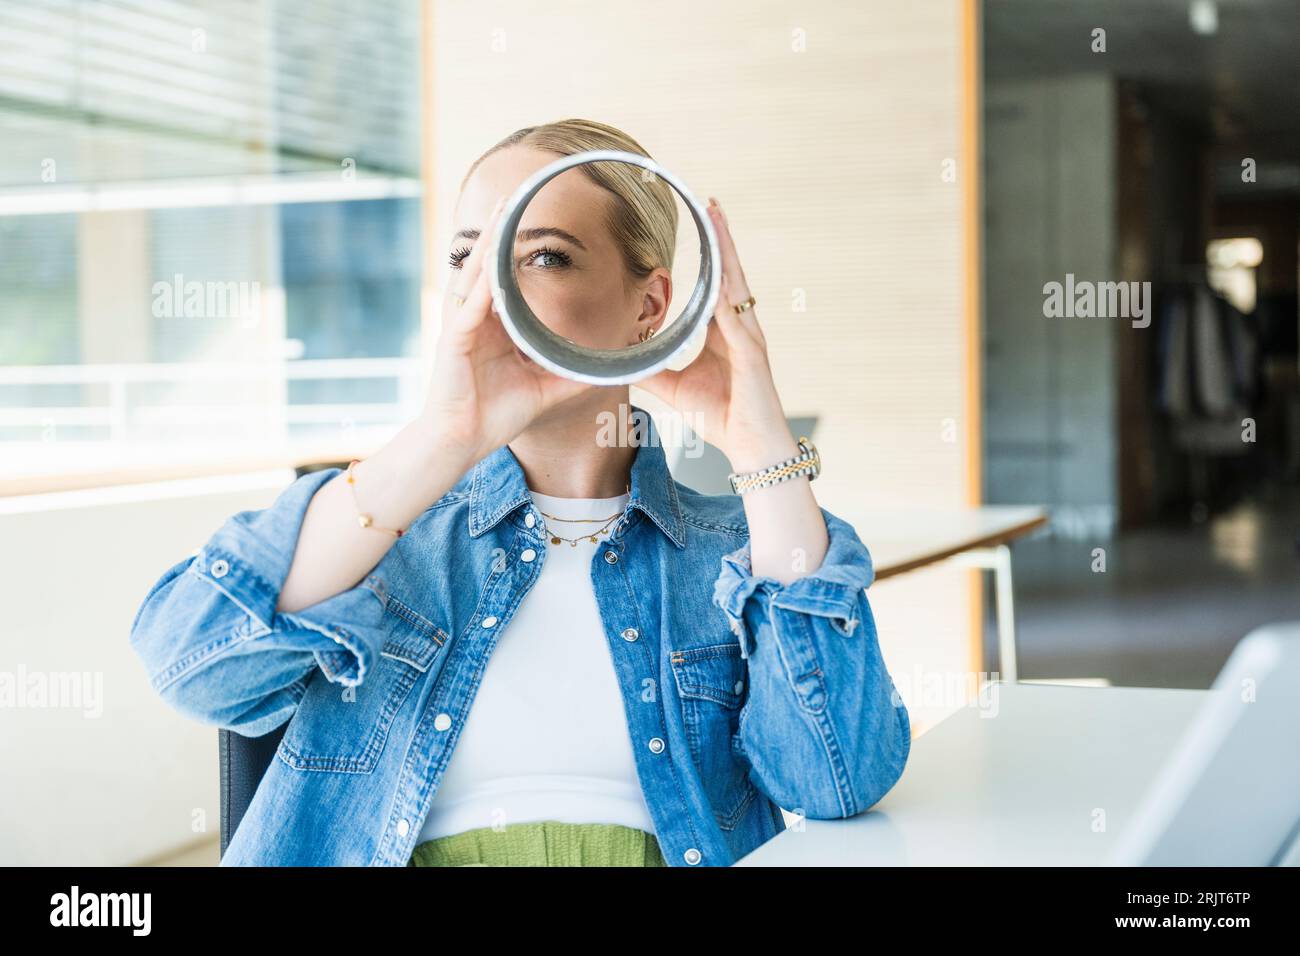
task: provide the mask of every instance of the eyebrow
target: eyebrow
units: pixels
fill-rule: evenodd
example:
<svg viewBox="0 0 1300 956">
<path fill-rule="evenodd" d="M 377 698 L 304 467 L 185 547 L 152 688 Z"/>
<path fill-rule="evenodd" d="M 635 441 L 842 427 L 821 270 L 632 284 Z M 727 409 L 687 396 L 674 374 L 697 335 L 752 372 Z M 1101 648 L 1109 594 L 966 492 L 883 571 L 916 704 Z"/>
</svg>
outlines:
<svg viewBox="0 0 1300 956">
<path fill-rule="evenodd" d="M 557 227 L 540 227 L 536 228 L 516 230 L 516 241 L 530 241 L 542 238 L 551 237 L 558 238 L 567 242 L 582 250 L 587 251 L 586 247 L 577 237 L 565 230 Z M 460 239 L 477 240 L 482 232 L 477 229 L 462 229 L 453 236 L 453 241 Z"/>
</svg>

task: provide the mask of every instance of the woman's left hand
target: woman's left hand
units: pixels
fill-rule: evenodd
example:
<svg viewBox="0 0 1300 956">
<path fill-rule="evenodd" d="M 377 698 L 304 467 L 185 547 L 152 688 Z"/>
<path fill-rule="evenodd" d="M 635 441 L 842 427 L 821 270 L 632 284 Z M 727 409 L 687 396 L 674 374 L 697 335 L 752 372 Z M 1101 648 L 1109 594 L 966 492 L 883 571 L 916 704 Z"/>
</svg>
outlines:
<svg viewBox="0 0 1300 956">
<path fill-rule="evenodd" d="M 798 447 L 790 432 L 769 365 L 765 338 L 757 320 L 756 306 L 738 314 L 732 306 L 745 302 L 751 294 L 725 216 L 717 200 L 711 197 L 708 209 L 717 234 L 722 268 L 721 290 L 713 321 L 708 326 L 703 351 L 683 370 L 665 370 L 636 384 L 676 409 L 699 436 L 724 452 L 736 473 L 761 469 L 798 454 Z"/>
</svg>

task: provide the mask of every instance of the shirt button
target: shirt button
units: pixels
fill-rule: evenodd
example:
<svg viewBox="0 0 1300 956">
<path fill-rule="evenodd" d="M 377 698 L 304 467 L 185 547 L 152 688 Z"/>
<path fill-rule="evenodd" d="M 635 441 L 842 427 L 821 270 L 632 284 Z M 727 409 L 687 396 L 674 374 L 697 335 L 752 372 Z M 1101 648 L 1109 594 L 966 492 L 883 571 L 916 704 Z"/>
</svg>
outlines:
<svg viewBox="0 0 1300 956">
<path fill-rule="evenodd" d="M 637 629 L 633 627 L 627 627 L 621 633 L 621 635 L 625 641 L 632 642 L 636 641 L 639 637 L 639 633 Z"/>
<path fill-rule="evenodd" d="M 690 848 L 685 851 L 684 856 L 685 861 L 690 865 L 695 865 L 699 864 L 703 856 L 697 848 Z"/>
<path fill-rule="evenodd" d="M 607 563 L 612 565 L 618 562 L 618 554 L 612 550 L 606 550 L 604 557 Z"/>
<path fill-rule="evenodd" d="M 735 694 L 739 695 L 743 692 L 744 684 L 742 679 L 735 684 L 734 691 Z"/>
<path fill-rule="evenodd" d="M 652 752 L 657 754 L 662 752 L 665 747 L 664 741 L 658 737 L 654 737 L 649 740 L 648 744 L 649 748 Z"/>
<path fill-rule="evenodd" d="M 524 521 L 525 525 L 529 528 L 535 527 L 536 519 L 533 513 L 531 511 L 525 514 Z"/>
<path fill-rule="evenodd" d="M 439 713 L 435 719 L 434 724 L 436 731 L 444 732 L 450 728 L 452 722 L 450 715 L 443 713 Z"/>
<path fill-rule="evenodd" d="M 481 626 L 485 628 L 489 628 L 495 625 L 498 620 L 496 616 L 489 615 L 481 621 Z"/>
<path fill-rule="evenodd" d="M 536 550 L 529 548 L 521 551 L 521 560 L 526 563 L 532 562 L 536 557 Z"/>
<path fill-rule="evenodd" d="M 223 559 L 218 559 L 212 563 L 211 568 L 212 577 L 221 578 L 228 574 L 229 568 L 228 562 Z"/>
<path fill-rule="evenodd" d="M 398 835 L 403 837 L 406 836 L 409 831 L 410 827 L 409 821 L 404 818 L 398 821 L 397 828 Z"/>
</svg>

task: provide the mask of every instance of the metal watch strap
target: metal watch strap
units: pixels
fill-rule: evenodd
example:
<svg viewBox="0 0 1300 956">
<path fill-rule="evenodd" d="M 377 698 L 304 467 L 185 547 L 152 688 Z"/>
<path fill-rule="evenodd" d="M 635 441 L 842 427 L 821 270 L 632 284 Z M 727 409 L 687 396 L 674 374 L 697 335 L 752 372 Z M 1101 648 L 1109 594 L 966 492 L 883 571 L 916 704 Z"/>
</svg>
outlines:
<svg viewBox="0 0 1300 956">
<path fill-rule="evenodd" d="M 801 454 L 761 470 L 740 474 L 732 473 L 727 476 L 733 493 L 740 494 L 758 488 L 771 486 L 806 474 L 811 482 L 819 475 L 821 464 L 819 454 L 808 438 L 801 436 L 797 443 L 801 450 Z"/>
</svg>

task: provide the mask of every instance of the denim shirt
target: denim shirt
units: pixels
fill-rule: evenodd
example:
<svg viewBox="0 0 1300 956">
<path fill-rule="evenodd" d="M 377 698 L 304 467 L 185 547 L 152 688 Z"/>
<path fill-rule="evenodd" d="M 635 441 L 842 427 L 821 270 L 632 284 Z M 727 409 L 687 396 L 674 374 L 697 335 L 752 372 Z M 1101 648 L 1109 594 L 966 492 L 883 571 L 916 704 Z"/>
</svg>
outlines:
<svg viewBox="0 0 1300 956">
<path fill-rule="evenodd" d="M 129 638 L 161 697 L 184 716 L 256 737 L 287 723 L 281 743 L 223 857 L 222 865 L 407 865 L 495 644 L 540 573 L 549 547 L 516 457 L 505 445 L 479 462 L 419 518 L 358 585 L 298 612 L 276 612 L 307 506 L 316 491 L 340 472 L 336 467 L 299 477 L 268 508 L 233 515 L 197 552 L 166 571 L 146 595 Z M 634 457 L 627 510 L 593 557 L 591 579 L 624 707 L 638 775 L 662 852 L 671 866 L 729 865 L 785 828 L 779 806 L 806 818 L 845 818 L 868 810 L 898 781 L 910 750 L 910 720 L 882 660 L 865 590 L 874 576 L 868 551 L 851 526 L 823 509 L 830 547 L 821 566 L 788 584 L 752 575 L 746 520 L 739 497 L 702 495 L 673 480 L 652 425 Z"/>
</svg>

